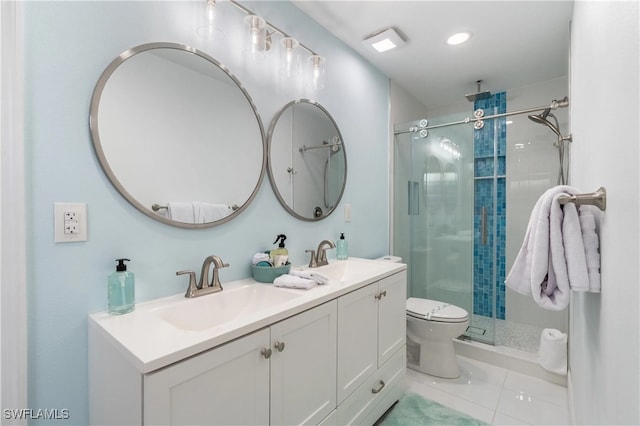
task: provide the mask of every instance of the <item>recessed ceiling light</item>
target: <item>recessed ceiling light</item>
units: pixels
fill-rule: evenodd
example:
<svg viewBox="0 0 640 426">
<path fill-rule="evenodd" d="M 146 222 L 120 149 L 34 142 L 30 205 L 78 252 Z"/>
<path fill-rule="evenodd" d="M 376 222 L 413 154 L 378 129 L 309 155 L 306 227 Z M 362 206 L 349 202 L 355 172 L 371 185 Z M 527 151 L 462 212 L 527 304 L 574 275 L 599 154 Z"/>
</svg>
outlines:
<svg viewBox="0 0 640 426">
<path fill-rule="evenodd" d="M 377 52 L 383 52 L 403 46 L 405 42 L 401 36 L 393 28 L 389 28 L 367 37 L 363 40 L 363 44 L 368 48 Z"/>
<path fill-rule="evenodd" d="M 460 32 L 452 35 L 447 39 L 447 44 L 452 45 L 456 45 L 461 44 L 469 40 L 471 36 L 471 32 Z"/>
</svg>

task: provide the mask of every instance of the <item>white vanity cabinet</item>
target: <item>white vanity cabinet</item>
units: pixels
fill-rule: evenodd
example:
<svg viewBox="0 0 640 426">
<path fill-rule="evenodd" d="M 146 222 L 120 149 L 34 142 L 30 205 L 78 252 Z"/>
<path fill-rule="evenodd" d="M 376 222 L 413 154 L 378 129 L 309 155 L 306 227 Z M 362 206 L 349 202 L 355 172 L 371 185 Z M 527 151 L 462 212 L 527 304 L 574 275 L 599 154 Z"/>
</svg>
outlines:
<svg viewBox="0 0 640 426">
<path fill-rule="evenodd" d="M 406 292 L 406 272 L 403 271 L 338 298 L 338 316 L 339 320 L 338 333 L 338 424 L 365 424 L 374 422 L 402 393 L 403 380 L 406 369 L 406 323 L 405 314 Z"/>
<path fill-rule="evenodd" d="M 272 308 L 247 312 L 204 329 L 190 327 L 191 321 L 170 322 L 164 309 L 173 308 L 171 312 L 198 317 L 209 312 L 202 309 L 216 298 L 234 303 L 233 291 L 242 290 L 245 295 L 253 294 L 247 289 L 256 284 L 266 295 L 264 285 L 246 280 L 225 285 L 226 294 L 203 296 L 203 300 L 185 300 L 180 294 L 137 305 L 135 312 L 114 317 L 103 311 L 89 316 L 89 401 L 90 423 L 94 425 L 310 425 L 329 426 L 353 424 L 373 424 L 403 393 L 406 360 L 405 341 L 406 266 L 359 259 L 348 259 L 325 267 L 336 276 L 327 284 L 307 291 L 279 290 L 291 294 L 278 294 L 280 302 Z M 270 301 L 265 296 L 256 306 Z M 187 308 L 199 311 L 193 316 Z"/>
<path fill-rule="evenodd" d="M 336 408 L 336 302 L 332 301 L 206 352 L 144 376 L 144 425 L 277 425 L 318 424 Z"/>
<path fill-rule="evenodd" d="M 260 355 L 262 349 L 270 347 L 270 336 L 269 329 L 263 329 L 186 360 L 149 374 L 143 375 L 143 424 L 148 425 L 229 425 L 233 424 L 248 425 L 269 425 L 269 360 Z"/>
</svg>

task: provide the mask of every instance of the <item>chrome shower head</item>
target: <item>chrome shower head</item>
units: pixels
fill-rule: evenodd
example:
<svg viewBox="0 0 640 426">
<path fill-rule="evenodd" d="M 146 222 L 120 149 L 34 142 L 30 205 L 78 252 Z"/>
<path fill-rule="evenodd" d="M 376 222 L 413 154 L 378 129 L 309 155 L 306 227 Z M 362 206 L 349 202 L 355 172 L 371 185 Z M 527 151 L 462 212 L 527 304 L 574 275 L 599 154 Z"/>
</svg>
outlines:
<svg viewBox="0 0 640 426">
<path fill-rule="evenodd" d="M 557 119 L 554 114 L 550 113 L 551 109 L 547 107 L 541 114 L 535 115 L 529 115 L 528 118 L 536 123 L 543 124 L 550 128 L 559 138 L 563 137 L 559 129 L 559 124 Z M 555 125 L 548 120 L 547 117 L 552 117 L 556 123 Z"/>
<path fill-rule="evenodd" d="M 482 80 L 479 80 L 475 83 L 477 83 L 477 91 L 476 93 L 466 94 L 465 96 L 468 101 L 473 102 L 477 101 L 478 100 L 482 100 L 491 98 L 492 94 L 488 91 L 481 91 L 481 86 Z"/>
</svg>

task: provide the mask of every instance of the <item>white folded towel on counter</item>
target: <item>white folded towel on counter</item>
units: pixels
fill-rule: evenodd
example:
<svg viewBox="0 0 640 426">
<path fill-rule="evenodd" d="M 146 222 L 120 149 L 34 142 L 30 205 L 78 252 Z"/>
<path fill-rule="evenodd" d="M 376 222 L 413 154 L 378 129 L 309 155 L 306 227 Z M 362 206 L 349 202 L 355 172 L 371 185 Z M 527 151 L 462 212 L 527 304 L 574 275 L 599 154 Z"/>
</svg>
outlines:
<svg viewBox="0 0 640 426">
<path fill-rule="evenodd" d="M 275 287 L 282 287 L 300 289 L 309 289 L 315 287 L 317 284 L 317 282 L 313 280 L 304 278 L 297 276 L 287 274 L 283 274 L 275 279 L 273 283 Z"/>
<path fill-rule="evenodd" d="M 299 277 L 312 280 L 319 284 L 327 284 L 329 280 L 327 276 L 319 272 L 310 270 L 290 270 L 288 274 Z"/>
</svg>

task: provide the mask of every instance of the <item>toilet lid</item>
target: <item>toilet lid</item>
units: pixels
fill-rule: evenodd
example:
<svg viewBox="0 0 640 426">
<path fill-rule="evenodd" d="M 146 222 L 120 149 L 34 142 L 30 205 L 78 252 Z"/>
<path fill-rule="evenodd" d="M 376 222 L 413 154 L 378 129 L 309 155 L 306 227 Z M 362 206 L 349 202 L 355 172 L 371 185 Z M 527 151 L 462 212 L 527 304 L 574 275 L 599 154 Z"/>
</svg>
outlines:
<svg viewBox="0 0 640 426">
<path fill-rule="evenodd" d="M 468 318 L 468 312 L 460 307 L 451 304 L 428 299 L 416 298 L 408 298 L 406 304 L 406 311 L 408 315 L 420 319 L 443 322 L 465 322 Z"/>
</svg>

